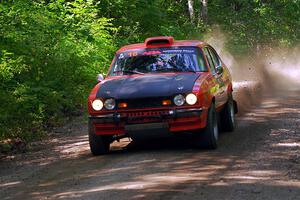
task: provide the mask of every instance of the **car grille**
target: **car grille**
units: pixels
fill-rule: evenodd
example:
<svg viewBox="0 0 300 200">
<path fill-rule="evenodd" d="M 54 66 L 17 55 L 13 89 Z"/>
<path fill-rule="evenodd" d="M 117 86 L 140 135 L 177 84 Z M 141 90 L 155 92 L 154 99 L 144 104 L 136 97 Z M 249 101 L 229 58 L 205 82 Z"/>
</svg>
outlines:
<svg viewBox="0 0 300 200">
<path fill-rule="evenodd" d="M 127 113 L 127 117 L 132 118 L 147 117 L 156 117 L 154 116 L 158 117 L 164 115 L 168 115 L 169 113 L 169 111 L 167 110 L 163 110 L 165 111 L 153 111 L 137 112 L 131 112 Z"/>
<path fill-rule="evenodd" d="M 165 111 L 154 111 L 130 112 L 127 113 L 127 122 L 128 124 L 135 123 L 142 123 L 153 122 L 162 121 L 164 116 L 170 115 L 168 110 L 163 110 Z"/>
<path fill-rule="evenodd" d="M 170 98 L 141 98 L 139 99 L 132 99 L 118 100 L 117 103 L 122 103 L 126 102 L 127 104 L 127 109 L 136 109 L 151 108 L 162 107 L 162 101 L 168 99 L 172 99 Z"/>
</svg>

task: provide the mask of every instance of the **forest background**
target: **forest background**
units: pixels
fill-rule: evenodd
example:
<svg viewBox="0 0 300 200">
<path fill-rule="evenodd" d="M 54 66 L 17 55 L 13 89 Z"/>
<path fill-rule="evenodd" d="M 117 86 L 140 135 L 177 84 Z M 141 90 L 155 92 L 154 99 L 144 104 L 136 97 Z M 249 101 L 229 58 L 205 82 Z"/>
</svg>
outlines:
<svg viewBox="0 0 300 200">
<path fill-rule="evenodd" d="M 96 82 L 96 74 L 101 73 L 106 73 L 116 50 L 123 45 L 131 43 L 143 42 L 146 37 L 165 35 L 172 36 L 176 39 L 197 39 L 204 40 L 209 36 L 220 30 L 226 36 L 225 49 L 235 57 L 254 57 L 264 51 L 273 48 L 293 48 L 299 44 L 300 36 L 300 0 L 294 0 L 129 0 L 20 0 L 0 0 L 0 140 L 19 138 L 26 141 L 32 141 L 43 137 L 45 131 L 62 124 L 72 117 L 86 113 L 86 103 L 88 94 Z"/>
</svg>

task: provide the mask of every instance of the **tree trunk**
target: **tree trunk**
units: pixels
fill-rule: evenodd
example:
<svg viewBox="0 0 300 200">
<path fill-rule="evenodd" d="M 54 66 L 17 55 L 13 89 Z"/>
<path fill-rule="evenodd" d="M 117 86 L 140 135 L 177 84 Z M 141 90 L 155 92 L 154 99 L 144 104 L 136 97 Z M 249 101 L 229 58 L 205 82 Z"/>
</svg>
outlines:
<svg viewBox="0 0 300 200">
<path fill-rule="evenodd" d="M 194 9 L 193 4 L 194 6 L 194 4 L 193 0 L 188 0 L 188 9 L 190 17 L 191 23 L 194 23 L 195 18 Z"/>
<path fill-rule="evenodd" d="M 208 0 L 200 0 L 201 10 L 201 17 L 204 22 L 207 22 L 208 18 L 208 6 L 207 8 L 208 4 Z"/>
</svg>

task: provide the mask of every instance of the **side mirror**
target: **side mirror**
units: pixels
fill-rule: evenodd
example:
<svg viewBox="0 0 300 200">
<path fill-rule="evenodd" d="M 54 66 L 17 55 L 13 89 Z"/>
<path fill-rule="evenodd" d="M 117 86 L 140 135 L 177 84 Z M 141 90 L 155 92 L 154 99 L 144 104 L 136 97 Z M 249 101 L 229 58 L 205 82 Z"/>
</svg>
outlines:
<svg viewBox="0 0 300 200">
<path fill-rule="evenodd" d="M 98 74 L 97 77 L 97 81 L 100 82 L 104 80 L 104 78 L 103 74 Z"/>
<path fill-rule="evenodd" d="M 218 67 L 217 65 L 216 72 L 218 75 L 222 74 L 224 70 L 222 66 L 220 64 Z"/>
</svg>

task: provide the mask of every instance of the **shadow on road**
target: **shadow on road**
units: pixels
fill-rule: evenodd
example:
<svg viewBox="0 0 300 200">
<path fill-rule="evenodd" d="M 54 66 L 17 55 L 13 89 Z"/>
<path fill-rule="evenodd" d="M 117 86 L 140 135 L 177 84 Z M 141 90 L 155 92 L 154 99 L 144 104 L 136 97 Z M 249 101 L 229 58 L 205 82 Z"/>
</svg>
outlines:
<svg viewBox="0 0 300 200">
<path fill-rule="evenodd" d="M 210 199 L 297 199 L 300 195 L 300 137 L 299 133 L 300 121 L 300 98 L 298 92 L 294 92 L 281 97 L 267 96 L 258 108 L 253 108 L 238 119 L 239 126 L 234 133 L 225 133 L 221 135 L 219 148 L 214 151 L 198 150 L 190 147 L 188 140 L 184 142 L 179 138 L 164 140 L 158 140 L 145 143 L 131 143 L 124 141 L 114 146 L 111 154 L 104 156 L 94 157 L 90 155 L 86 136 L 84 132 L 78 135 L 71 135 L 57 140 L 58 144 L 50 148 L 54 152 L 43 156 L 36 154 L 37 159 L 26 160 L 14 169 L 15 175 L 1 173 L 1 182 L 0 187 L 1 199 L 135 199 Z"/>
</svg>

